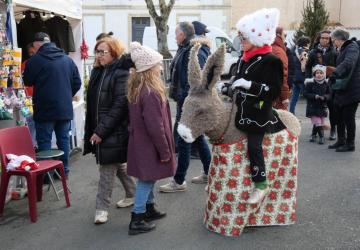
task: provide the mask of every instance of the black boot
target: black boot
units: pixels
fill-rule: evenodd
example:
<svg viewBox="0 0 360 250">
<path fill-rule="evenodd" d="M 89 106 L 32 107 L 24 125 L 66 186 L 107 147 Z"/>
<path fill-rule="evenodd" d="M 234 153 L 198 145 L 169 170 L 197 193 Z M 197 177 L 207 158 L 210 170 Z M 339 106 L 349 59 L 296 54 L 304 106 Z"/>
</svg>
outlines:
<svg viewBox="0 0 360 250">
<path fill-rule="evenodd" d="M 345 145 L 345 138 L 341 138 L 339 137 L 336 143 L 333 144 L 328 146 L 329 149 L 336 149 L 344 145 Z"/>
<path fill-rule="evenodd" d="M 155 208 L 155 204 L 153 203 L 149 204 L 146 204 L 146 208 L 145 219 L 147 222 L 155 220 L 160 219 L 166 216 L 166 213 L 160 211 Z"/>
<path fill-rule="evenodd" d="M 142 233 L 146 233 L 154 229 L 155 229 L 155 224 L 151 222 L 147 222 L 144 220 L 146 216 L 145 213 L 140 214 L 136 214 L 132 212 L 131 215 L 131 221 L 129 225 L 129 229 L 128 234 L 131 235 L 136 235 Z"/>
<path fill-rule="evenodd" d="M 311 142 L 315 142 L 316 140 L 317 135 L 318 127 L 317 128 L 314 124 L 313 127 L 311 137 L 309 141 Z"/>
<path fill-rule="evenodd" d="M 347 142 L 345 145 L 341 146 L 336 149 L 336 152 L 350 152 L 355 151 L 355 146 L 354 142 Z"/>
<path fill-rule="evenodd" d="M 319 126 L 318 129 L 319 139 L 318 144 L 324 144 L 325 142 L 324 135 L 324 131 L 322 126 Z"/>
</svg>

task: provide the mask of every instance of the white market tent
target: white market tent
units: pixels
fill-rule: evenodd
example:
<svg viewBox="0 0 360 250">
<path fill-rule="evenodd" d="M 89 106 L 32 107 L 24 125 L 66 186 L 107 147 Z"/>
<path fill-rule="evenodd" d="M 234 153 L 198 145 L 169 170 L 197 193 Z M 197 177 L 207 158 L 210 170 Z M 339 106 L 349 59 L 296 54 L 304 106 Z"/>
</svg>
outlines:
<svg viewBox="0 0 360 250">
<path fill-rule="evenodd" d="M 82 0 L 13 0 L 15 7 L 19 5 L 20 6 L 31 7 L 29 8 L 47 11 L 56 13 L 57 14 L 66 16 L 75 19 L 82 19 Z"/>
</svg>

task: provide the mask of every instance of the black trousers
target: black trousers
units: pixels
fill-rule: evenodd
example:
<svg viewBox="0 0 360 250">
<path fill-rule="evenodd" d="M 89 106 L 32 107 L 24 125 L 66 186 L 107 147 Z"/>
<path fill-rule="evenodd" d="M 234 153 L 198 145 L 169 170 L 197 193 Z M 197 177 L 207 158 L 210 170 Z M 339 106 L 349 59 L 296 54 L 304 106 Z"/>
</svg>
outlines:
<svg viewBox="0 0 360 250">
<path fill-rule="evenodd" d="M 334 106 L 333 100 L 332 99 L 328 101 L 327 104 L 329 112 L 329 120 L 331 128 L 331 130 L 335 130 L 336 128 L 336 116 Z"/>
<path fill-rule="evenodd" d="M 248 145 L 248 150 L 250 161 L 250 166 L 252 174 L 252 178 L 253 182 L 261 182 L 266 180 L 266 175 L 264 159 L 263 154 L 262 144 L 264 136 L 264 133 L 247 133 Z"/>
<path fill-rule="evenodd" d="M 356 126 L 355 117 L 358 106 L 358 102 L 343 106 L 334 105 L 334 109 L 336 114 L 336 118 L 337 128 L 338 138 L 345 138 L 345 130 L 346 132 L 346 141 L 347 145 L 354 144 L 355 138 Z"/>
</svg>

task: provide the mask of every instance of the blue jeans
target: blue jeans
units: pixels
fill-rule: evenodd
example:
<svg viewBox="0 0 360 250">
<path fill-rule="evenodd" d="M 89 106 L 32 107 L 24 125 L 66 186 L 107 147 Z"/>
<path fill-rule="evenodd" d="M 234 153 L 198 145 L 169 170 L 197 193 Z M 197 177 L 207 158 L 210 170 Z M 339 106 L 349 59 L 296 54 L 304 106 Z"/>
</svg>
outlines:
<svg viewBox="0 0 360 250">
<path fill-rule="evenodd" d="M 292 89 L 292 94 L 289 107 L 289 111 L 294 114 L 295 114 L 295 109 L 300 93 L 302 93 L 304 89 L 305 86 L 304 83 L 294 83 Z"/>
<path fill-rule="evenodd" d="M 26 122 L 30 132 L 30 134 L 32 138 L 32 142 L 34 147 L 36 147 L 37 146 L 36 137 L 35 123 L 33 119 L 33 118 L 32 114 L 31 116 L 26 117 Z"/>
<path fill-rule="evenodd" d="M 139 179 L 138 179 L 136 188 L 134 205 L 132 211 L 136 214 L 146 213 L 146 204 L 150 204 L 154 203 L 154 195 L 153 190 L 155 183 L 155 181 L 143 181 Z"/>
<path fill-rule="evenodd" d="M 178 163 L 175 176 L 174 175 L 174 179 L 178 184 L 182 184 L 185 180 L 186 173 L 190 163 L 191 148 L 194 144 L 196 146 L 199 152 L 200 159 L 203 165 L 203 169 L 205 174 L 207 175 L 208 173 L 209 168 L 211 160 L 211 155 L 209 147 L 205 138 L 204 135 L 200 135 L 193 143 L 187 143 L 180 137 L 178 141 Z"/>
<path fill-rule="evenodd" d="M 67 176 L 70 170 L 69 167 L 69 153 L 70 143 L 69 132 L 71 124 L 71 120 L 66 120 L 64 121 L 55 121 L 41 122 L 37 121 L 35 122 L 36 132 L 36 138 L 38 146 L 39 151 L 50 150 L 51 148 L 52 133 L 55 131 L 57 147 L 64 152 L 64 155 L 59 158 L 62 160 L 64 165 L 65 175 Z"/>
<path fill-rule="evenodd" d="M 190 163 L 191 149 L 195 146 L 199 153 L 200 159 L 203 165 L 203 170 L 207 176 L 211 160 L 211 153 L 208 145 L 204 135 L 199 136 L 193 143 L 186 143 L 178 134 L 176 139 L 175 136 L 175 140 L 177 144 L 178 158 L 178 163 L 176 173 L 174 179 L 178 184 L 182 184 L 185 180 L 186 173 Z M 183 102 L 184 104 L 184 98 L 177 102 L 177 107 L 176 122 L 179 122 L 181 117 Z"/>
</svg>

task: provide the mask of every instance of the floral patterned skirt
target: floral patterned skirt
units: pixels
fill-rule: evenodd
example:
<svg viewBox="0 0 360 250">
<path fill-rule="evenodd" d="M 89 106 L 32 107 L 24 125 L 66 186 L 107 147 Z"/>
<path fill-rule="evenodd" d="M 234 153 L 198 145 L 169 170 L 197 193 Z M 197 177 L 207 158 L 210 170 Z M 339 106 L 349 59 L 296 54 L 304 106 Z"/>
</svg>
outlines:
<svg viewBox="0 0 360 250">
<path fill-rule="evenodd" d="M 294 224 L 296 220 L 296 200 L 297 182 L 298 152 L 298 138 L 285 129 L 275 134 L 266 134 L 263 141 L 263 151 L 265 162 L 268 182 L 270 190 L 267 195 L 261 203 L 251 205 L 246 202 L 254 187 L 251 177 L 251 174 L 247 152 L 247 138 L 241 138 L 238 142 L 231 144 L 224 144 L 214 145 L 212 152 L 213 156 L 209 172 L 209 190 L 206 205 L 204 222 L 206 227 L 210 230 L 226 236 L 239 236 L 242 232 L 245 226 L 258 226 L 287 225 Z"/>
</svg>

